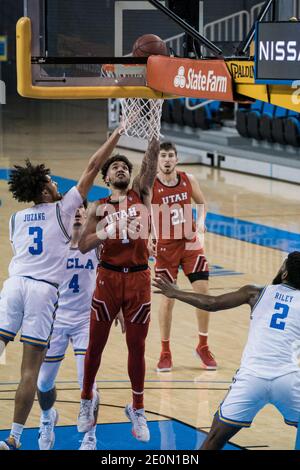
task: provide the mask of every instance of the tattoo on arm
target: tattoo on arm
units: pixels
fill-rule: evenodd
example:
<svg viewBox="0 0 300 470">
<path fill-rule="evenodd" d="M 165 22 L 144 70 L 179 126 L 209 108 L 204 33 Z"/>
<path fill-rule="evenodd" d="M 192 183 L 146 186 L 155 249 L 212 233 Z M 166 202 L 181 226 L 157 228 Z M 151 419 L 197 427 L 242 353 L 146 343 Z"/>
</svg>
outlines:
<svg viewBox="0 0 300 470">
<path fill-rule="evenodd" d="M 152 139 L 145 154 L 140 171 L 139 178 L 139 182 L 140 192 L 145 194 L 149 194 L 151 192 L 157 172 L 157 167 L 159 151 L 160 147 L 159 145 L 159 141 L 155 139 Z"/>
</svg>

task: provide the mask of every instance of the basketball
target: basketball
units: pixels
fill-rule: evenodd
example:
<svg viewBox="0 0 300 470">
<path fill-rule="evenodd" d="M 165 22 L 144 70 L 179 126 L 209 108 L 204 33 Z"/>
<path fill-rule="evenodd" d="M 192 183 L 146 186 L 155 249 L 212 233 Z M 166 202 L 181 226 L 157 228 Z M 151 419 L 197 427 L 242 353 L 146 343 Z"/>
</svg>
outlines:
<svg viewBox="0 0 300 470">
<path fill-rule="evenodd" d="M 158 36 L 153 34 L 147 34 L 138 38 L 134 43 L 132 52 L 134 57 L 147 57 L 151 55 L 169 55 L 167 46 L 165 42 Z"/>
<path fill-rule="evenodd" d="M 289 452 L 291 470 L 300 448 L 300 0 L 154 0 L 18 1 L 0 0 L 0 329 L 0 450 L 51 451 L 55 459 L 61 450 L 76 458 L 78 450 L 97 451 L 101 465 L 122 464 L 132 468 L 136 462 L 198 465 L 208 454 L 201 451 L 217 451 L 220 460 L 266 460 L 277 450 Z M 276 453 L 276 462 L 286 464 L 289 457 Z"/>
</svg>

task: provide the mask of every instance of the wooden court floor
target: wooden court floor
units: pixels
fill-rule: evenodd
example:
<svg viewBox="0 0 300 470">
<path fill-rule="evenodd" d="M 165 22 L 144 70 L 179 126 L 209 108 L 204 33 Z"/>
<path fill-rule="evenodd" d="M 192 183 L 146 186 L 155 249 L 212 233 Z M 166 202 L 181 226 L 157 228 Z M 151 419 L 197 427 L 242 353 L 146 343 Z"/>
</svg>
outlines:
<svg viewBox="0 0 300 470">
<path fill-rule="evenodd" d="M 213 415 L 228 389 L 233 375 L 239 366 L 241 354 L 246 341 L 249 322 L 249 311 L 247 307 L 211 314 L 209 342 L 219 364 L 218 371 L 204 371 L 193 353 L 197 342 L 197 331 L 193 308 L 177 302 L 174 311 L 171 343 L 173 354 L 174 369 L 171 373 L 158 374 L 155 370 L 160 350 L 160 342 L 157 316 L 159 301 L 159 295 L 153 295 L 152 320 L 147 343 L 146 357 L 147 365 L 145 404 L 149 420 L 171 417 L 208 432 Z M 299 206 L 300 186 L 193 165 L 181 168 L 197 176 L 208 202 L 208 211 L 300 234 L 300 210 Z M 285 256 L 285 252 L 208 232 L 206 238 L 206 253 L 213 271 L 223 270 L 226 275 L 212 275 L 210 282 L 210 294 L 222 294 L 248 283 L 264 284 L 271 282 Z M 79 176 L 87 158 L 97 146 L 97 139 L 84 139 L 79 135 L 47 139 L 47 135 L 43 135 L 43 145 L 39 145 L 39 136 L 23 135 L 16 139 L 2 155 L 0 167 L 6 168 L 30 155 L 35 162 L 43 161 L 50 165 L 54 175 L 75 179 Z M 100 423 L 115 423 L 124 421 L 123 407 L 130 399 L 130 386 L 126 372 L 126 351 L 125 342 L 118 328 L 113 328 L 109 342 L 104 354 L 101 370 L 97 377 L 101 395 Z M 267 406 L 257 417 L 251 429 L 243 430 L 231 441 L 243 447 L 267 449 L 293 449 L 296 431 L 285 425 L 281 416 L 273 407 Z M 12 419 L 13 399 L 19 376 L 21 345 L 16 341 L 7 349 L 5 365 L 0 365 L 0 430 L 9 428 Z M 79 397 L 73 353 L 70 349 L 58 375 L 58 399 L 57 408 L 60 413 L 60 425 L 75 425 L 77 416 Z M 7 268 L 11 255 L 8 237 L 8 222 L 11 212 L 21 208 L 10 198 L 5 181 L 0 181 L 1 217 L 0 238 L 1 254 L 0 285 L 7 276 Z M 27 423 L 28 427 L 38 427 L 39 410 L 36 401 Z M 136 170 L 142 158 L 138 153 L 123 151 L 132 158 Z M 184 289 L 191 289 L 187 281 L 181 273 L 178 282 Z M 102 181 L 98 180 L 96 184 L 101 185 Z M 31 146 L 34 139 L 35 147 Z"/>
</svg>

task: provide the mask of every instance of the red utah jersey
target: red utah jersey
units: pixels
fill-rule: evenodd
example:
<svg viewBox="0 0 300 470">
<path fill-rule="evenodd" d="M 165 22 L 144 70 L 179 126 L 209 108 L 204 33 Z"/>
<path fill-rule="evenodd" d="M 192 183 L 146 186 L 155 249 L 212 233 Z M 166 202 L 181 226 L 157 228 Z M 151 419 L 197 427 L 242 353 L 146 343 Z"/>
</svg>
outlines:
<svg viewBox="0 0 300 470">
<path fill-rule="evenodd" d="M 169 240 L 180 239 L 190 239 L 191 234 L 196 232 L 196 225 L 193 220 L 192 205 L 192 187 L 189 179 L 186 173 L 177 171 L 178 183 L 173 186 L 168 186 L 164 184 L 156 177 L 153 189 L 153 195 L 152 200 L 154 225 L 156 230 L 156 235 L 160 243 L 168 242 Z"/>
<path fill-rule="evenodd" d="M 142 236 L 136 233 L 132 239 L 126 228 L 120 231 L 118 229 L 115 238 L 109 237 L 102 243 L 100 257 L 102 261 L 116 266 L 129 267 L 148 264 L 148 246 L 149 224 L 149 216 L 148 211 L 141 199 L 135 191 L 130 189 L 122 202 L 112 202 L 110 197 L 99 200 L 100 204 L 100 220 L 106 219 L 108 225 L 125 218 L 141 216 L 142 220 L 143 230 Z"/>
</svg>

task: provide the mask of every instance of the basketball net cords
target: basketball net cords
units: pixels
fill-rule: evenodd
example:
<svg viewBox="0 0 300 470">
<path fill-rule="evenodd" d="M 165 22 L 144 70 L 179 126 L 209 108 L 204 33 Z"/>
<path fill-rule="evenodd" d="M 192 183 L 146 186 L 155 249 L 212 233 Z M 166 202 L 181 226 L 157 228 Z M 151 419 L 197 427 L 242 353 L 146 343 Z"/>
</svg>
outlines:
<svg viewBox="0 0 300 470">
<path fill-rule="evenodd" d="M 162 99 L 153 99 L 131 98 L 124 98 L 120 100 L 122 112 L 122 119 L 124 127 L 124 131 L 125 135 L 150 141 L 154 138 L 159 140 L 161 136 L 160 130 L 161 128 L 161 121 L 162 107 L 164 100 Z"/>
</svg>

